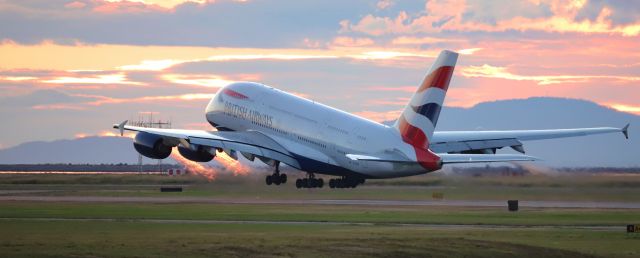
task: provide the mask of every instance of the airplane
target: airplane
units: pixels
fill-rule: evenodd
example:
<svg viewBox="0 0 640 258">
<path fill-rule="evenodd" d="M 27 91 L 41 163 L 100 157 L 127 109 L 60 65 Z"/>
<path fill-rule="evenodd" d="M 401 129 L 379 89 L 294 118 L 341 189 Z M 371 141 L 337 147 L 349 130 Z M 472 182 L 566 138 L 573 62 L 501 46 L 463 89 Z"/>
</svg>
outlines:
<svg viewBox="0 0 640 258">
<path fill-rule="evenodd" d="M 369 179 L 384 179 L 418 175 L 440 170 L 444 165 L 493 162 L 534 161 L 539 159 L 525 154 L 522 141 L 528 141 L 619 132 L 628 138 L 628 124 L 622 128 L 609 127 L 543 130 L 480 131 L 435 131 L 439 116 L 458 56 L 456 52 L 444 50 L 439 55 L 393 126 L 387 126 L 259 83 L 249 82 L 235 82 L 220 89 L 207 105 L 205 111 L 206 120 L 217 130 L 193 130 L 148 128 L 127 125 L 127 121 L 113 125 L 122 135 L 125 130 L 137 132 L 133 141 L 134 148 L 141 154 L 152 159 L 166 159 L 175 147 L 184 158 L 198 162 L 209 162 L 221 151 L 237 160 L 239 154 L 251 161 L 257 159 L 274 168 L 273 174 L 265 176 L 266 185 L 279 185 L 287 182 L 287 175 L 281 172 L 278 166 L 282 163 L 306 173 L 306 177 L 296 180 L 296 188 L 322 188 L 325 180 L 316 177 L 317 173 L 336 177 L 328 181 L 330 188 L 354 188 Z M 521 154 L 496 154 L 497 150 L 508 146 Z"/>
</svg>

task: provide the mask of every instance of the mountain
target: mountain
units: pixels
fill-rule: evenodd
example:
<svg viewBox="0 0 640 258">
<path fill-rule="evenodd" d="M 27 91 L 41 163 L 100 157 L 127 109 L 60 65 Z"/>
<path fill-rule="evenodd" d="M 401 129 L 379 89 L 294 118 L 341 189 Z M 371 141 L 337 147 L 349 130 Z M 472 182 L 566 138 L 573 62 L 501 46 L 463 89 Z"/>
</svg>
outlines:
<svg viewBox="0 0 640 258">
<path fill-rule="evenodd" d="M 554 98 L 531 98 L 527 99 L 509 100 L 481 103 L 471 108 L 459 108 L 445 107 L 440 115 L 437 130 L 506 130 L 529 129 L 548 129 L 610 126 L 621 127 L 630 122 L 630 140 L 625 140 L 622 134 L 597 135 L 585 137 L 525 142 L 524 146 L 527 154 L 544 159 L 536 164 L 560 167 L 576 166 L 581 167 L 606 166 L 619 167 L 640 166 L 640 116 L 617 111 L 585 100 Z M 0 150 L 0 163 L 5 164 L 57 163 L 136 163 L 138 156 L 132 146 L 131 139 L 116 137 L 89 137 L 77 139 L 42 142 L 31 142 Z M 498 153 L 514 152 L 512 150 L 504 149 Z M 144 162 L 153 162 L 146 158 Z"/>
<path fill-rule="evenodd" d="M 24 143 L 14 147 L 0 150 L 0 164 L 25 164 L 48 163 L 99 164 L 103 163 L 107 164 L 114 163 L 137 163 L 138 159 L 138 154 L 133 148 L 131 139 L 120 137 L 87 137 L 69 140 L 40 141 Z M 150 162 L 147 158 L 145 162 Z"/>
</svg>

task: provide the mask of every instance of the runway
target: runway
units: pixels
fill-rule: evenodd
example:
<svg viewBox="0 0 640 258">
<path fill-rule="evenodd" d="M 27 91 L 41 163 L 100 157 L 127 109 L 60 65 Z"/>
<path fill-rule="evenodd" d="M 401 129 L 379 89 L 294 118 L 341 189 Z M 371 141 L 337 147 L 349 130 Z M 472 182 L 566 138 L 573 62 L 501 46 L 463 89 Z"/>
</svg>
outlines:
<svg viewBox="0 0 640 258">
<path fill-rule="evenodd" d="M 89 219 L 85 218 L 0 218 L 0 221 L 40 221 L 55 222 L 64 221 L 91 222 L 123 222 L 148 223 L 171 224 L 251 224 L 262 225 L 266 224 L 281 225 L 320 225 L 361 226 L 382 226 L 405 227 L 431 229 L 547 229 L 551 228 L 556 229 L 574 229 L 600 231 L 624 231 L 626 226 L 596 225 L 591 225 L 587 226 L 579 225 L 515 225 L 493 224 L 445 224 L 423 223 L 380 223 L 358 222 L 341 222 L 319 221 L 284 221 L 250 220 L 198 220 L 176 219 L 129 219 L 93 218 Z"/>
<path fill-rule="evenodd" d="M 506 207 L 507 203 L 506 200 L 387 200 L 323 199 L 230 199 L 198 197 L 116 197 L 94 196 L 15 196 L 5 195 L 0 197 L 0 201 L 23 201 L 46 202 L 91 202 L 114 203 L 198 203 L 221 204 L 257 204 L 280 205 L 345 205 L 356 206 L 360 205 L 369 206 L 439 206 L 462 207 Z M 538 208 L 583 208 L 606 209 L 640 209 L 640 202 L 613 202 L 579 201 L 519 201 L 519 207 Z"/>
</svg>

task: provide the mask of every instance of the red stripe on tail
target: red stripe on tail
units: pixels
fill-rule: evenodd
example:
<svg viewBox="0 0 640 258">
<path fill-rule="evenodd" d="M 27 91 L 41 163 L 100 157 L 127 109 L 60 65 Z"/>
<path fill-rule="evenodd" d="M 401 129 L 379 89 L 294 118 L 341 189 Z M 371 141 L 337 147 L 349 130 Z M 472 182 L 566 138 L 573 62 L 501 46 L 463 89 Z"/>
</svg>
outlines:
<svg viewBox="0 0 640 258">
<path fill-rule="evenodd" d="M 447 90 L 454 70 L 454 66 L 441 66 L 426 77 L 418 90 L 420 92 L 432 87 L 436 87 L 442 89 L 446 91 Z"/>
<path fill-rule="evenodd" d="M 424 149 L 428 149 L 429 145 L 428 139 L 424 132 L 420 129 L 408 123 L 404 117 L 405 116 L 400 116 L 399 123 L 399 130 L 404 142 L 408 143 L 415 147 L 423 148 Z"/>
<path fill-rule="evenodd" d="M 439 170 L 442 166 L 440 161 L 440 157 L 428 149 L 429 145 L 428 139 L 422 130 L 408 123 L 402 115 L 399 120 L 399 128 L 403 141 L 413 146 L 415 151 L 417 160 L 420 165 L 426 169 L 430 171 Z"/>
</svg>

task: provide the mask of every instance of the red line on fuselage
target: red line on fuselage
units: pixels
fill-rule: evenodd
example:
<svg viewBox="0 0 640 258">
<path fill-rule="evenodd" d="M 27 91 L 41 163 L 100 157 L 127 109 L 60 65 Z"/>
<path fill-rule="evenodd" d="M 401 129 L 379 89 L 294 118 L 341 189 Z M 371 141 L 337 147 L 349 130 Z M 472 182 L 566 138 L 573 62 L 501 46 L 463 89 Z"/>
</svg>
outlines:
<svg viewBox="0 0 640 258">
<path fill-rule="evenodd" d="M 248 97 L 242 94 L 230 89 L 225 89 L 224 92 L 226 95 L 239 99 L 248 99 Z"/>
</svg>

